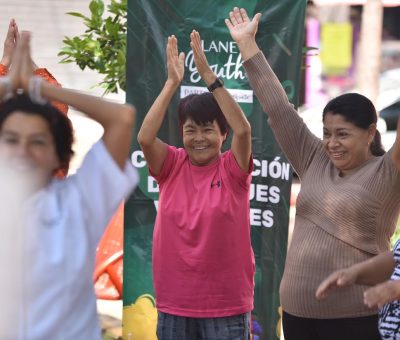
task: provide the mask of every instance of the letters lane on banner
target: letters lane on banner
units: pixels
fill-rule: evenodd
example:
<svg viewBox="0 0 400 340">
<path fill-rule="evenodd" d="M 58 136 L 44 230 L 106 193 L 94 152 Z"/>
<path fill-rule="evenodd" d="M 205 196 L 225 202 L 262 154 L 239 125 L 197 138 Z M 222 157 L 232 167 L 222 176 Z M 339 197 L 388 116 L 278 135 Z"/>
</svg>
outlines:
<svg viewBox="0 0 400 340">
<path fill-rule="evenodd" d="M 277 339 L 280 334 L 280 320 L 281 316 L 278 290 L 283 271 L 287 247 L 291 175 L 292 169 L 275 141 L 267 122 L 267 118 L 248 83 L 237 46 L 232 40 L 224 21 L 233 6 L 244 7 L 251 17 L 258 12 L 262 13 L 257 37 L 257 41 L 283 85 L 291 102 L 297 105 L 303 43 L 303 35 L 306 1 L 277 0 L 261 1 L 238 1 L 230 2 L 203 0 L 200 7 L 196 1 L 173 0 L 160 2 L 155 0 L 129 0 L 128 5 L 127 92 L 127 101 L 135 105 L 138 113 L 137 131 L 146 113 L 159 93 L 166 79 L 165 58 L 165 47 L 167 36 L 173 34 L 178 38 L 179 50 L 185 52 L 185 77 L 167 112 L 159 137 L 171 145 L 182 146 L 177 116 L 177 106 L 180 99 L 192 93 L 202 93 L 207 89 L 196 71 L 189 43 L 189 35 L 193 28 L 200 32 L 207 58 L 215 73 L 224 80 L 226 87 L 241 106 L 252 126 L 254 167 L 250 198 L 251 237 L 256 260 L 254 309 L 252 315 L 253 339 Z M 124 258 L 124 313 L 143 294 L 154 294 L 152 283 L 151 250 L 153 227 L 157 210 L 158 188 L 156 181 L 149 175 L 142 153 L 135 139 L 132 145 L 131 161 L 139 170 L 141 179 L 139 187 L 126 204 L 125 213 Z"/>
</svg>

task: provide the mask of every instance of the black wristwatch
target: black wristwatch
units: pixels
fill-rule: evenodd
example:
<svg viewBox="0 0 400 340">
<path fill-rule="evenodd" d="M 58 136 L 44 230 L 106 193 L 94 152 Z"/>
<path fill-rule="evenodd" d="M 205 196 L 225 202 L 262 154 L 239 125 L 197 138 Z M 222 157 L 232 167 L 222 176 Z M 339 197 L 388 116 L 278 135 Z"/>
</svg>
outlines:
<svg viewBox="0 0 400 340">
<path fill-rule="evenodd" d="M 224 83 L 223 80 L 217 77 L 215 81 L 209 86 L 207 88 L 209 92 L 213 92 L 216 88 L 223 87 Z"/>
</svg>

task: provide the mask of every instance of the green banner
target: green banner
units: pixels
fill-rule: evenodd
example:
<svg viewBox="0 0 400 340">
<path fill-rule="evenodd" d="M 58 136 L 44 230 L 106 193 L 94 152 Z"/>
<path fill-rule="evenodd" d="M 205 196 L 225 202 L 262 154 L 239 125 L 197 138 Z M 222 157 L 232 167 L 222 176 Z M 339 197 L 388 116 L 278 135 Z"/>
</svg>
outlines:
<svg viewBox="0 0 400 340">
<path fill-rule="evenodd" d="M 178 39 L 179 51 L 185 52 L 185 77 L 169 108 L 159 134 L 160 138 L 171 145 L 182 146 L 177 114 L 177 106 L 180 98 L 189 94 L 207 91 L 196 70 L 189 43 L 189 34 L 194 29 L 199 31 L 204 42 L 204 49 L 209 62 L 216 74 L 224 80 L 226 86 L 241 106 L 252 126 L 254 168 L 251 189 L 251 235 L 256 261 L 255 307 L 252 314 L 254 339 L 277 339 L 280 332 L 280 306 L 278 290 L 283 271 L 287 247 L 291 178 L 291 168 L 274 139 L 272 132 L 267 123 L 267 118 L 249 85 L 237 46 L 232 40 L 224 22 L 233 6 L 244 7 L 251 17 L 258 12 L 262 13 L 257 36 L 257 41 L 283 85 L 291 102 L 297 106 L 303 44 L 303 35 L 306 1 L 280 0 L 255 1 L 168 0 L 164 1 L 148 0 L 129 0 L 128 5 L 127 92 L 127 101 L 135 105 L 138 113 L 136 132 L 140 126 L 146 113 L 158 95 L 166 79 L 166 64 L 165 49 L 167 36 L 174 34 Z M 140 295 L 147 293 L 153 295 L 151 260 L 153 226 L 157 211 L 158 189 L 157 183 L 148 173 L 145 160 L 135 139 L 132 146 L 132 161 L 139 171 L 141 180 L 139 187 L 127 202 L 125 210 L 124 263 L 124 307 L 133 304 Z"/>
</svg>

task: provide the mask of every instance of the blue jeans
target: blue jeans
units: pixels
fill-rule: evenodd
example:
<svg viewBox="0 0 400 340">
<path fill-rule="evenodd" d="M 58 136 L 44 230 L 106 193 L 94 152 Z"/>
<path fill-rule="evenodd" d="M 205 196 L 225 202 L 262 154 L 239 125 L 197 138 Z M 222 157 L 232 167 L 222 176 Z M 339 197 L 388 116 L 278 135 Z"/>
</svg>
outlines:
<svg viewBox="0 0 400 340">
<path fill-rule="evenodd" d="M 216 318 L 198 318 L 184 317 L 158 312 L 158 317 L 157 332 L 158 340 L 250 340 L 250 313 L 247 313 L 233 316 Z"/>
</svg>

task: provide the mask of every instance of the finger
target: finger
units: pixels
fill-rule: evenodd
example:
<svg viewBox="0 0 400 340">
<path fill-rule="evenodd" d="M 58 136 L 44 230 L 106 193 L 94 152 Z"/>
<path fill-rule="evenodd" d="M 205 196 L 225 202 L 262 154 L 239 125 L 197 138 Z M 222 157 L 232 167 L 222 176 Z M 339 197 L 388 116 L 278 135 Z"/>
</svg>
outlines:
<svg viewBox="0 0 400 340">
<path fill-rule="evenodd" d="M 13 19 L 11 19 L 9 24 L 6 36 L 6 40 L 12 38 L 13 38 L 14 34 L 14 26 L 12 22 Z"/>
<path fill-rule="evenodd" d="M 326 297 L 327 296 L 327 292 L 329 285 L 329 283 L 325 281 L 317 288 L 316 294 L 316 298 L 318 299 L 322 299 Z"/>
<path fill-rule="evenodd" d="M 238 7 L 235 7 L 233 13 L 235 19 L 238 24 L 241 23 L 243 23 L 243 19 L 241 15 L 241 13 Z"/>
<path fill-rule="evenodd" d="M 171 52 L 172 56 L 178 56 L 177 40 L 175 36 L 173 34 L 171 37 Z"/>
<path fill-rule="evenodd" d="M 364 303 L 365 303 L 370 307 L 372 307 L 386 304 L 390 300 L 390 296 L 388 295 L 387 290 L 385 286 L 385 284 L 379 284 L 379 285 L 372 287 L 368 289 L 364 292 Z"/>
<path fill-rule="evenodd" d="M 21 34 L 21 36 L 19 44 L 21 46 L 20 49 L 21 52 L 23 57 L 23 61 L 25 62 L 29 62 L 30 60 L 30 32 L 26 31 L 22 31 Z"/>
<path fill-rule="evenodd" d="M 19 28 L 18 30 L 18 26 L 15 22 L 14 29 L 15 29 L 14 32 L 14 37 L 16 43 L 19 39 L 20 37 Z"/>
<path fill-rule="evenodd" d="M 190 38 L 191 36 L 191 47 L 194 53 L 197 54 L 198 54 L 198 42 L 196 32 L 194 29 L 191 33 Z"/>
<path fill-rule="evenodd" d="M 368 306 L 370 308 L 374 307 L 376 304 L 376 302 L 374 298 L 373 299 L 373 294 L 370 293 L 368 289 L 367 291 L 364 292 L 363 296 L 364 304 Z"/>
<path fill-rule="evenodd" d="M 331 291 L 337 287 L 339 279 L 337 274 L 335 273 L 334 273 L 322 282 L 317 289 L 316 294 L 317 298 L 325 298 L 329 293 Z"/>
<path fill-rule="evenodd" d="M 252 22 L 254 22 L 258 25 L 259 22 L 261 17 L 261 13 L 257 13 L 257 15 L 256 13 L 252 20 Z"/>
<path fill-rule="evenodd" d="M 191 48 L 193 52 L 193 54 L 195 61 L 195 63 L 198 58 L 198 50 L 197 46 L 193 40 L 190 43 Z"/>
<path fill-rule="evenodd" d="M 180 52 L 178 59 L 180 64 L 182 65 L 184 64 L 185 54 L 184 52 Z"/>
<path fill-rule="evenodd" d="M 167 57 L 167 61 L 171 61 L 173 56 L 172 49 L 172 38 L 170 35 L 167 40 L 166 53 Z"/>
<path fill-rule="evenodd" d="M 235 7 L 234 10 L 229 13 L 230 20 L 233 26 L 237 25 L 238 23 L 234 12 L 237 7 Z"/>
<path fill-rule="evenodd" d="M 199 32 L 198 32 L 194 30 L 193 33 L 193 40 L 195 43 L 197 48 L 201 47 L 201 40 Z"/>
<path fill-rule="evenodd" d="M 230 20 L 229 19 L 225 19 L 225 23 L 229 30 L 230 30 L 234 27 L 233 26 Z"/>
<path fill-rule="evenodd" d="M 243 21 L 245 22 L 249 22 L 250 20 L 245 9 L 244 8 L 240 8 L 240 13 Z"/>
<path fill-rule="evenodd" d="M 31 36 L 31 33 L 28 31 L 22 31 L 20 35 L 21 40 L 21 44 L 24 46 L 28 46 L 29 47 L 30 40 Z"/>
<path fill-rule="evenodd" d="M 203 55 L 203 52 L 199 41 L 195 40 L 192 43 L 192 49 L 194 54 L 195 60 L 196 63 L 200 61 Z"/>
</svg>

